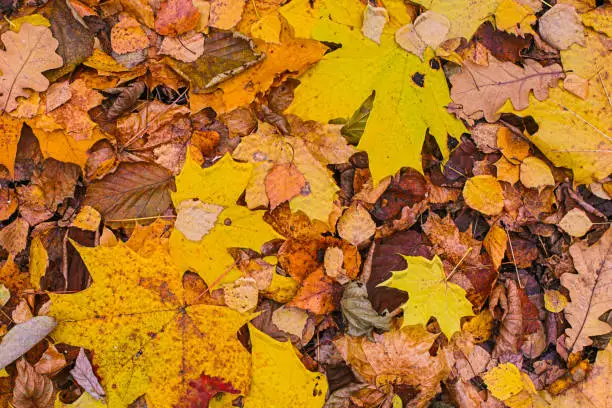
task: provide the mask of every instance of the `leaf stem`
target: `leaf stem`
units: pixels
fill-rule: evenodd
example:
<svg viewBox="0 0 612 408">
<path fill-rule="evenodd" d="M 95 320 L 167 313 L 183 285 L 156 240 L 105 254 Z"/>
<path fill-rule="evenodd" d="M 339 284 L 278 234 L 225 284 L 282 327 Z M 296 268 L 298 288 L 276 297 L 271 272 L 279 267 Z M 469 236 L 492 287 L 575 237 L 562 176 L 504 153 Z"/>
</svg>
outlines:
<svg viewBox="0 0 612 408">
<path fill-rule="evenodd" d="M 449 282 L 448 281 L 453 275 L 457 270 L 458 268 L 467 256 L 473 249 L 472 247 L 469 247 L 465 254 L 464 254 L 460 260 L 455 266 L 449 275 L 445 278 L 445 282 Z"/>
</svg>

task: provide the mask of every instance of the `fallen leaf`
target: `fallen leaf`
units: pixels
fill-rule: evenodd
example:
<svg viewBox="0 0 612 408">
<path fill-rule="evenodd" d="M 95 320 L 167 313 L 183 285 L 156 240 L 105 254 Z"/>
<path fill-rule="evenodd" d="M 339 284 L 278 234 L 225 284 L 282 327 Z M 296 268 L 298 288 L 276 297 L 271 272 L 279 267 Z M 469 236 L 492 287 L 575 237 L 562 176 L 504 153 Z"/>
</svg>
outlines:
<svg viewBox="0 0 612 408">
<path fill-rule="evenodd" d="M 112 27 L 110 37 L 113 51 L 119 54 L 125 54 L 144 49 L 149 47 L 149 41 L 147 36 L 137 20 L 127 14 L 123 13 L 119 17 L 119 22 Z"/>
<path fill-rule="evenodd" d="M 559 227 L 570 235 L 574 237 L 581 237 L 585 235 L 590 229 L 593 225 L 593 223 L 583 210 L 579 208 L 574 208 L 566 213 L 563 217 L 558 224 Z"/>
<path fill-rule="evenodd" d="M 317 160 L 322 153 L 317 154 L 317 148 L 322 146 L 317 141 L 316 134 L 285 136 L 281 135 L 271 124 L 260 124 L 257 132 L 242 139 L 233 154 L 234 158 L 247 161 L 254 164 L 254 170 L 246 190 L 246 202 L 250 209 L 268 205 L 268 197 L 266 193 L 266 177 L 272 169 L 274 165 L 287 164 L 293 165 L 305 178 L 308 186 L 290 201 L 290 208 L 294 211 L 302 211 L 313 220 L 319 220 L 327 224 L 329 215 L 333 209 L 333 202 L 338 188 L 325 164 L 338 163 L 348 159 L 352 151 L 351 149 L 336 153 L 337 157 L 329 157 L 322 161 Z M 340 135 L 335 136 L 342 139 Z"/>
<path fill-rule="evenodd" d="M 376 225 L 368 211 L 361 205 L 357 204 L 350 207 L 344 212 L 338 221 L 337 227 L 338 233 L 342 238 L 354 245 L 358 246 L 370 239 L 374 234 L 376 230 Z"/>
<path fill-rule="evenodd" d="M 500 181 L 504 181 L 512 185 L 519 181 L 520 175 L 520 166 L 513 163 L 507 159 L 503 156 L 495 163 L 497 178 Z"/>
<path fill-rule="evenodd" d="M 525 139 L 511 131 L 506 127 L 500 127 L 497 133 L 497 144 L 505 158 L 514 164 L 518 164 L 529 156 L 530 152 L 530 145 Z"/>
<path fill-rule="evenodd" d="M 232 282 L 241 276 L 234 267 L 234 260 L 226 250 L 231 247 L 260 249 L 262 244 L 280 236 L 262 219 L 263 211 L 250 211 L 245 207 L 237 206 L 236 202 L 245 188 L 251 175 L 252 164 L 235 162 L 228 154 L 212 167 L 203 169 L 188 156 L 181 172 L 176 178 L 176 192 L 172 194 L 172 201 L 177 208 L 185 200 L 197 199 L 204 204 L 224 207 L 216 219 L 213 228 L 199 241 L 195 242 L 190 240 L 178 229 L 173 230 L 170 239 L 170 251 L 172 258 L 181 269 L 194 271 L 200 275 L 209 286 Z"/>
<path fill-rule="evenodd" d="M 34 366 L 35 370 L 39 373 L 45 375 L 51 375 L 55 374 L 60 370 L 66 366 L 67 366 L 67 362 L 65 356 L 57 350 L 53 344 L 49 344 L 47 349 L 43 354 L 38 362 Z"/>
<path fill-rule="evenodd" d="M 579 352 L 586 346 L 592 344 L 591 336 L 606 334 L 611 331 L 611 326 L 606 322 L 599 320 L 600 316 L 612 307 L 612 301 L 606 294 L 609 290 L 612 272 L 612 252 L 609 248 L 612 244 L 612 230 L 609 229 L 598 242 L 590 246 L 584 241 L 577 242 L 571 246 L 569 250 L 578 274 L 566 273 L 561 276 L 561 282 L 569 291 L 571 302 L 565 307 L 564 314 L 571 327 L 565 330 L 567 336 L 565 343 L 569 350 L 573 352 Z"/>
<path fill-rule="evenodd" d="M 209 26 L 224 30 L 230 30 L 240 21 L 245 4 L 245 0 L 211 0 Z"/>
<path fill-rule="evenodd" d="M 449 370 L 446 360 L 442 354 L 433 356 L 428 352 L 437 336 L 428 332 L 423 327 L 413 326 L 394 330 L 383 334 L 374 334 L 374 341 L 370 341 L 365 337 L 342 337 L 334 342 L 345 359 L 357 373 L 361 375 L 367 382 L 381 386 L 388 384 L 407 384 L 418 388 L 418 394 L 411 399 L 411 406 L 419 407 L 426 406 L 428 402 L 440 389 L 440 381 L 447 377 Z"/>
<path fill-rule="evenodd" d="M 253 373 L 250 391 L 243 400 L 246 408 L 262 408 L 272 406 L 290 406 L 295 405 L 307 408 L 321 407 L 325 400 L 328 388 L 325 374 L 307 371 L 296 354 L 291 342 L 278 342 L 249 324 L 249 329 L 253 351 Z"/>
<path fill-rule="evenodd" d="M 464 316 L 473 316 L 472 305 L 465 297 L 466 291 L 461 287 L 448 281 L 443 268 L 442 262 L 438 256 L 434 256 L 433 260 L 428 260 L 423 257 L 403 256 L 408 264 L 408 268 L 398 272 L 393 272 L 392 278 L 378 285 L 399 289 L 409 293 L 409 301 L 402 305 L 404 312 L 402 327 L 410 325 L 420 325 L 425 326 L 431 317 L 435 317 L 443 333 L 450 339 L 455 332 L 460 331 L 460 318 Z"/>
<path fill-rule="evenodd" d="M 305 326 L 309 317 L 308 313 L 301 309 L 297 308 L 283 306 L 275 310 L 272 314 L 272 322 L 281 330 L 287 333 L 292 334 L 302 339 Z"/>
<path fill-rule="evenodd" d="M 15 159 L 19 140 L 20 140 L 23 123 L 23 120 L 14 118 L 8 115 L 1 114 L 0 117 L 0 164 L 4 166 L 8 171 L 10 176 L 14 177 L 14 171 Z"/>
<path fill-rule="evenodd" d="M 0 70 L 3 74 L 0 78 L 0 103 L 2 112 L 11 112 L 17 108 L 17 97 L 29 98 L 31 95 L 28 89 L 38 92 L 45 91 L 49 86 L 49 81 L 43 76 L 42 72 L 62 66 L 62 59 L 55 51 L 58 46 L 58 41 L 53 37 L 50 29 L 43 26 L 35 26 L 25 22 L 18 33 L 7 31 L 1 37 L 5 50 L 0 52 Z"/>
<path fill-rule="evenodd" d="M 78 21 L 71 7 L 66 1 L 54 2 L 47 3 L 43 14 L 49 19 L 53 36 L 59 43 L 57 49 L 57 53 L 63 59 L 63 64 L 59 62 L 59 68 L 47 72 L 46 75 L 49 80 L 55 80 L 71 72 L 80 64 L 93 54 L 94 46 L 94 35 L 89 31 L 85 25 Z"/>
<path fill-rule="evenodd" d="M 302 285 L 287 306 L 296 307 L 306 310 L 318 315 L 324 315 L 337 309 L 339 301 L 339 287 L 331 278 L 324 274 L 323 269 L 320 267 L 312 272 L 302 281 Z"/>
<path fill-rule="evenodd" d="M 8 225 L 0 229 L 0 247 L 4 248 L 10 255 L 15 256 L 26 248 L 29 230 L 30 226 L 28 222 L 22 218 L 18 218 Z"/>
<path fill-rule="evenodd" d="M 499 117 L 498 112 L 509 98 L 515 110 L 521 111 L 529 106 L 530 91 L 532 91 L 536 99 L 540 101 L 546 100 L 549 95 L 548 87 L 555 87 L 558 79 L 563 78 L 564 72 L 560 65 L 554 64 L 544 67 L 532 60 L 525 60 L 524 69 L 510 62 L 501 62 L 491 56 L 488 66 L 481 66 L 469 61 L 465 61 L 461 73 L 451 76 L 451 97 L 453 101 L 461 106 L 464 113 L 468 115 L 478 114 L 489 122 L 495 122 Z"/>
<path fill-rule="evenodd" d="M 362 284 L 358 282 L 350 282 L 344 289 L 341 301 L 341 307 L 342 313 L 348 324 L 347 334 L 354 337 L 359 337 L 365 335 L 371 340 L 373 340 L 372 333 L 372 329 L 378 329 L 383 331 L 387 331 L 391 330 L 391 321 L 392 317 L 388 314 L 380 315 L 374 310 L 370 301 L 369 301 L 366 287 Z"/>
<path fill-rule="evenodd" d="M 383 32 L 384 27 L 389 19 L 387 10 L 383 7 L 375 7 L 368 3 L 364 11 L 363 24 L 361 30 L 364 36 L 379 44 L 380 44 L 380 38 Z"/>
<path fill-rule="evenodd" d="M 553 397 L 548 394 L 545 398 L 550 406 L 561 408 L 571 408 L 581 406 L 610 407 L 611 397 L 609 392 L 610 386 L 610 374 L 612 363 L 612 351 L 609 343 L 605 350 L 599 350 L 595 362 L 591 367 L 584 380 L 572 386 L 562 394 Z"/>
<path fill-rule="evenodd" d="M 574 43 L 585 46 L 584 33 L 584 28 L 579 15 L 578 15 L 574 6 L 566 4 L 556 4 L 540 17 L 539 22 L 539 32 L 543 39 L 558 50 L 563 50 L 567 49 Z"/>
<path fill-rule="evenodd" d="M 502 211 L 504 207 L 504 196 L 501 186 L 495 177 L 488 175 L 475 176 L 467 180 L 462 193 L 467 205 L 476 210 L 486 215 L 499 215 Z"/>
<path fill-rule="evenodd" d="M 250 67 L 260 62 L 265 56 L 256 52 L 250 39 L 237 33 L 219 31 L 215 31 L 204 39 L 203 52 L 199 58 L 189 63 L 169 59 L 167 63 L 178 73 L 191 83 L 193 93 L 204 93 L 221 83 Z"/>
<path fill-rule="evenodd" d="M 500 268 L 503 259 L 505 255 L 506 247 L 507 249 L 508 238 L 504 228 L 500 227 L 500 226 L 496 224 L 491 227 L 484 240 L 483 245 L 486 250 L 489 254 L 496 270 Z"/>
<path fill-rule="evenodd" d="M 161 5 L 155 19 L 155 29 L 159 34 L 174 37 L 184 33 L 195 28 L 200 20 L 200 15 L 199 11 L 193 4 L 192 0 L 165 0 Z"/>
<path fill-rule="evenodd" d="M 586 78 L 592 78 L 589 82 L 589 97 L 584 100 L 568 92 L 555 88 L 551 90 L 549 99 L 543 102 L 531 101 L 528 108 L 516 113 L 522 116 L 532 116 L 539 125 L 538 131 L 529 138 L 555 166 L 573 169 L 575 183 L 587 183 L 605 178 L 612 172 L 612 160 L 606 152 L 610 150 L 610 129 L 612 125 L 612 108 L 606 95 L 612 87 L 611 76 L 607 67 L 612 66 L 612 55 L 605 43 L 605 39 L 587 29 L 586 38 L 586 48 L 574 44 L 567 50 L 561 52 L 562 62 L 565 70 L 571 70 L 576 74 Z M 508 103 L 501 110 L 505 112 L 513 111 Z"/>
<path fill-rule="evenodd" d="M 376 185 L 387 175 L 393 175 L 402 167 L 422 168 L 420 152 L 427 128 L 437 141 L 445 158 L 448 152 L 446 141 L 447 133 L 458 137 L 464 130 L 463 125 L 444 111 L 443 106 L 450 102 L 446 82 L 439 63 L 429 51 L 422 62 L 418 57 L 408 54 L 395 43 L 392 33 L 384 34 L 379 45 L 364 37 L 358 32 L 352 31 L 350 26 L 357 27 L 361 26 L 361 13 L 362 7 L 358 1 L 346 0 L 333 6 L 330 20 L 324 10 L 319 10 L 323 16 L 315 21 L 312 33 L 314 39 L 342 44 L 341 48 L 327 54 L 315 67 L 300 78 L 301 83 L 295 91 L 294 101 L 288 111 L 304 118 L 326 123 L 332 119 L 349 116 L 376 90 L 376 97 L 364 133 L 357 148 L 368 152 L 372 177 Z M 280 11 L 295 28 L 304 11 L 285 6 Z M 428 108 L 419 110 L 411 109 L 414 103 L 420 103 Z M 350 94 L 341 90 L 350 84 Z M 405 115 L 395 115 L 400 110 Z"/>
<path fill-rule="evenodd" d="M 96 400 L 103 400 L 106 395 L 103 389 L 93 371 L 93 368 L 82 347 L 80 348 L 79 353 L 76 359 L 74 368 L 70 370 L 70 373 L 77 383 L 90 395 Z"/>
<path fill-rule="evenodd" d="M 55 399 L 55 390 L 53 384 L 49 378 L 36 372 L 32 366 L 24 359 L 20 359 L 17 363 L 17 376 L 15 380 L 15 385 L 13 389 L 13 394 L 12 405 L 16 408 L 53 408 Z"/>
<path fill-rule="evenodd" d="M 196 61 L 204 53 L 205 47 L 205 38 L 202 33 L 188 32 L 178 37 L 165 37 L 162 42 L 158 52 L 161 54 L 168 55 L 175 59 L 176 59 L 185 63 L 190 63 Z"/>
<path fill-rule="evenodd" d="M 556 290 L 546 290 L 544 294 L 544 302 L 546 310 L 553 313 L 560 313 L 564 309 L 568 302 L 568 300 L 563 294 Z"/>
<path fill-rule="evenodd" d="M 585 26 L 593 28 L 594 30 L 605 34 L 609 36 L 608 37 L 612 36 L 612 25 L 610 17 L 610 6 L 605 4 L 603 6 L 595 8 L 587 12 L 580 15 L 582 22 Z"/>
<path fill-rule="evenodd" d="M 451 23 L 447 17 L 434 11 L 429 10 L 419 15 L 414 21 L 414 23 L 410 23 L 397 30 L 395 34 L 395 40 L 402 48 L 422 58 L 427 47 L 430 47 L 435 50 L 440 44 L 446 40 L 450 29 Z"/>
<path fill-rule="evenodd" d="M 240 313 L 252 312 L 257 306 L 259 298 L 259 292 L 254 279 L 252 278 L 246 278 L 242 277 L 231 283 L 227 283 L 222 286 L 223 290 L 225 303 L 230 309 L 238 311 Z"/>
<path fill-rule="evenodd" d="M 488 17 L 493 15 L 500 0 L 486 0 L 482 1 L 476 0 L 448 0 L 443 2 L 439 2 L 434 0 L 419 0 L 415 2 L 431 10 L 446 16 L 451 22 L 451 27 L 447 38 L 461 37 L 469 39 L 476 30 Z"/>
<path fill-rule="evenodd" d="M 180 202 L 176 208 L 177 216 L 175 223 L 175 228 L 181 232 L 189 241 L 199 241 L 212 230 L 219 215 L 223 210 L 223 206 L 202 203 L 200 200 L 185 200 Z"/>
<path fill-rule="evenodd" d="M 528 188 L 542 188 L 546 186 L 555 186 L 555 181 L 549 166 L 542 160 L 531 155 L 523 160 L 520 166 L 520 180 L 523 185 Z"/>
<path fill-rule="evenodd" d="M 487 372 L 483 377 L 483 379 L 488 389 L 494 397 L 504 402 L 508 407 L 513 408 L 533 407 L 536 408 L 548 406 L 538 395 L 532 381 L 527 374 L 521 373 L 517 367 L 511 363 L 505 363 L 497 366 Z"/>
<path fill-rule="evenodd" d="M 265 184 L 266 194 L 270 202 L 270 208 L 273 209 L 283 202 L 288 201 L 300 194 L 302 190 L 306 187 L 307 182 L 304 176 L 292 162 L 287 164 L 278 164 L 274 165 L 265 177 Z"/>
<path fill-rule="evenodd" d="M 264 41 L 268 43 L 280 44 L 280 39 L 282 24 L 277 14 L 269 14 L 264 16 L 252 25 L 250 32 L 253 38 L 259 39 Z"/>
<path fill-rule="evenodd" d="M 56 320 L 47 316 L 36 316 L 25 322 L 14 326 L 3 338 L 0 344 L 0 368 L 3 368 L 19 358 L 47 336 L 56 326 Z"/>
<path fill-rule="evenodd" d="M 248 353 L 237 340 L 236 331 L 250 318 L 227 308 L 187 302 L 179 273 L 165 249 L 159 246 L 145 257 L 130 249 L 127 245 L 120 243 L 113 247 L 76 247 L 94 282 L 84 291 L 73 294 L 49 294 L 52 303 L 49 315 L 56 318 L 58 325 L 53 334 L 55 341 L 89 348 L 95 352 L 93 362 L 96 366 L 110 406 L 126 406 L 144 393 L 151 404 L 170 406 L 178 403 L 187 390 L 188 383 L 204 374 L 221 378 L 244 392 L 248 389 L 250 370 Z M 223 348 L 222 354 L 213 351 Z"/>
<path fill-rule="evenodd" d="M 523 35 L 527 33 L 533 32 L 531 25 L 535 24 L 537 19 L 532 8 L 524 5 L 514 0 L 500 0 L 495 12 L 495 23 L 498 29 L 519 35 Z"/>
<path fill-rule="evenodd" d="M 149 163 L 122 163 L 114 173 L 109 174 L 100 180 L 94 181 L 88 188 L 84 203 L 98 210 L 104 217 L 106 222 L 113 222 L 130 221 L 136 218 L 144 218 L 161 215 L 171 204 L 170 195 L 170 189 L 173 184 L 172 175 L 163 167 Z"/>
</svg>

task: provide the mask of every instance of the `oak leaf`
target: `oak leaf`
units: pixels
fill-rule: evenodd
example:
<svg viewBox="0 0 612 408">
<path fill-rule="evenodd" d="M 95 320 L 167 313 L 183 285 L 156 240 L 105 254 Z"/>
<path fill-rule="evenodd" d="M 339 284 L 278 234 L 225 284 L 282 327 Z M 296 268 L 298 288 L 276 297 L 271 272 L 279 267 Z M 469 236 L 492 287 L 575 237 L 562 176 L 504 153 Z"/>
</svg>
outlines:
<svg viewBox="0 0 612 408">
<path fill-rule="evenodd" d="M 561 276 L 561 282 L 570 292 L 570 303 L 565 307 L 564 314 L 571 328 L 566 329 L 566 346 L 573 352 L 579 352 L 586 346 L 592 344 L 590 337 L 609 333 L 612 328 L 607 322 L 599 320 L 600 316 L 612 308 L 612 300 L 609 295 L 612 284 L 612 230 L 609 229 L 596 244 L 589 246 L 586 241 L 581 241 L 572 245 L 569 250 L 578 274 L 566 273 Z"/>
<path fill-rule="evenodd" d="M 173 263 L 166 249 L 160 244 L 145 257 L 131 249 L 126 244 L 120 243 L 113 247 L 76 247 L 93 279 L 92 285 L 82 292 L 71 294 L 49 294 L 52 303 L 49 315 L 56 318 L 58 325 L 52 336 L 56 341 L 84 347 L 94 351 L 93 363 L 97 366 L 110 408 L 126 406 L 144 393 L 151 405 L 168 407 L 176 405 L 186 393 L 188 383 L 203 374 L 221 378 L 243 393 L 248 390 L 250 373 L 250 356 L 237 339 L 236 332 L 250 318 L 228 308 L 201 304 L 189 297 L 182 284 L 180 272 Z"/>
<path fill-rule="evenodd" d="M 527 109 L 519 112 L 508 103 L 500 110 L 504 112 L 512 112 L 522 116 L 532 116 L 538 123 L 538 131 L 529 138 L 546 156 L 555 166 L 573 169 L 575 183 L 587 183 L 607 177 L 612 171 L 611 141 L 612 123 L 612 109 L 607 96 L 612 86 L 612 56 L 607 45 L 608 38 L 590 30 L 586 31 L 586 48 L 575 44 L 560 53 L 564 69 L 589 80 L 588 98 L 584 100 L 560 88 L 553 88 L 548 99 L 542 103 L 532 99 Z"/>
<path fill-rule="evenodd" d="M 401 306 L 404 311 L 403 327 L 410 325 L 420 325 L 425 326 L 431 317 L 435 317 L 443 333 L 450 339 L 454 333 L 461 330 L 460 319 L 465 316 L 473 316 L 472 305 L 465 297 L 466 293 L 464 289 L 458 285 L 447 281 L 442 262 L 437 255 L 431 260 L 418 256 L 403 256 L 408 264 L 408 268 L 402 271 L 392 273 L 392 278 L 378 285 L 399 289 L 409 294 L 409 300 Z"/>
<path fill-rule="evenodd" d="M 548 88 L 556 86 L 558 79 L 563 78 L 565 72 L 557 63 L 544 67 L 533 60 L 526 59 L 524 69 L 510 62 L 501 62 L 490 55 L 488 66 L 478 65 L 468 60 L 465 61 L 461 72 L 451 77 L 451 97 L 454 102 L 462 106 L 462 112 L 470 116 L 476 114 L 480 117 L 484 117 L 488 122 L 495 122 L 499 117 L 498 111 L 502 108 L 507 99 L 510 99 L 515 109 L 519 111 L 528 107 L 530 91 L 532 90 L 536 99 L 542 101 L 548 98 L 549 92 Z"/>
<path fill-rule="evenodd" d="M 173 204 L 177 207 L 186 200 L 198 200 L 203 203 L 223 208 L 216 218 L 213 227 L 200 241 L 191 241 L 180 231 L 176 229 L 172 232 L 169 243 L 171 256 L 179 267 L 191 270 L 199 274 L 209 286 L 233 282 L 241 275 L 234 267 L 234 262 L 227 249 L 233 247 L 260 250 L 262 243 L 281 237 L 263 219 L 263 211 L 250 211 L 245 207 L 237 206 L 236 202 L 246 187 L 252 171 L 252 164 L 235 162 L 228 154 L 210 168 L 202 169 L 189 155 L 180 173 L 176 178 L 176 192 L 171 194 Z"/>
<path fill-rule="evenodd" d="M 296 406 L 308 408 L 317 408 L 323 405 L 326 397 L 328 385 L 325 374 L 307 371 L 296 354 L 295 350 L 290 341 L 280 342 L 270 337 L 249 324 L 249 330 L 251 338 L 253 363 L 252 372 L 251 388 L 244 400 L 244 408 L 262 408 L 274 406 L 283 407 Z"/>
<path fill-rule="evenodd" d="M 421 150 L 427 130 L 436 138 L 444 156 L 448 156 L 447 133 L 457 137 L 465 131 L 462 123 L 445 112 L 444 106 L 450 103 L 446 81 L 439 62 L 433 56 L 432 51 L 426 52 L 423 62 L 416 56 L 407 53 L 396 44 L 393 35 L 393 26 L 389 24 L 383 33 L 380 46 L 352 28 L 361 26 L 363 8 L 359 1 L 345 0 L 336 2 L 321 2 L 313 12 L 317 14 L 315 20 L 305 14 L 311 9 L 306 5 L 301 8 L 292 4 L 281 8 L 281 12 L 295 28 L 298 24 L 303 31 L 310 24 L 311 30 L 303 33 L 317 40 L 338 43 L 343 46 L 326 54 L 322 61 L 300 78 L 301 83 L 295 91 L 294 101 L 287 112 L 324 123 L 336 118 L 348 118 L 376 90 L 376 97 L 364 133 L 359 142 L 358 148 L 368 152 L 373 181 L 376 185 L 384 177 L 394 174 L 402 167 L 412 167 L 421 171 Z M 425 109 L 413 109 L 413 105 L 422 105 Z"/>
<path fill-rule="evenodd" d="M 29 98 L 31 95 L 28 89 L 38 92 L 45 91 L 49 86 L 49 80 L 41 73 L 61 66 L 63 60 L 55 51 L 58 46 L 58 41 L 53 37 L 50 29 L 43 26 L 35 26 L 25 22 L 18 33 L 7 31 L 0 37 L 6 50 L 0 50 L 0 91 L 0 108 L 2 112 L 9 112 L 17 109 L 17 97 Z"/>
</svg>

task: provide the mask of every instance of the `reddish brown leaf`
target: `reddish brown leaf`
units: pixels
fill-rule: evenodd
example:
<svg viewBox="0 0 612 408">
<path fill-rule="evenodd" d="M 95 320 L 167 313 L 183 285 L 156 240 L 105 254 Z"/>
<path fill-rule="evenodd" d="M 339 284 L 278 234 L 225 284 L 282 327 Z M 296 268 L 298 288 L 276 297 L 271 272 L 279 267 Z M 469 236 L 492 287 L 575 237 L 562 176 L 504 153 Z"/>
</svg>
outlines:
<svg viewBox="0 0 612 408">
<path fill-rule="evenodd" d="M 55 395 L 54 386 L 49 378 L 36 372 L 34 368 L 24 359 L 20 359 L 17 363 L 17 377 L 15 381 L 15 385 L 13 391 L 13 404 L 15 408 L 52 408 L 54 405 Z"/>
<path fill-rule="evenodd" d="M 192 0 L 166 0 L 161 6 L 155 20 L 155 29 L 159 34 L 171 36 L 177 36 L 195 28 L 199 22 L 200 14 L 197 8 L 193 4 Z"/>
</svg>

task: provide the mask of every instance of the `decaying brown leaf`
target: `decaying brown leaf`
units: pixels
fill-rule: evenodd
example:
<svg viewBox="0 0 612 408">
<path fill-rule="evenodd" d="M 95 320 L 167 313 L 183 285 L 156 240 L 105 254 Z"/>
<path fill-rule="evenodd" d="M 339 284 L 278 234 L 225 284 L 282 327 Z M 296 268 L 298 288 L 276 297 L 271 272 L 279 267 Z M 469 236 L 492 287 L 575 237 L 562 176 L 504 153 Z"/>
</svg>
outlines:
<svg viewBox="0 0 612 408">
<path fill-rule="evenodd" d="M 36 372 L 36 370 L 24 359 L 17 361 L 17 369 L 18 373 L 13 391 L 13 398 L 12 402 L 15 408 L 51 408 L 54 406 L 55 394 L 54 386 L 49 378 Z"/>
</svg>

